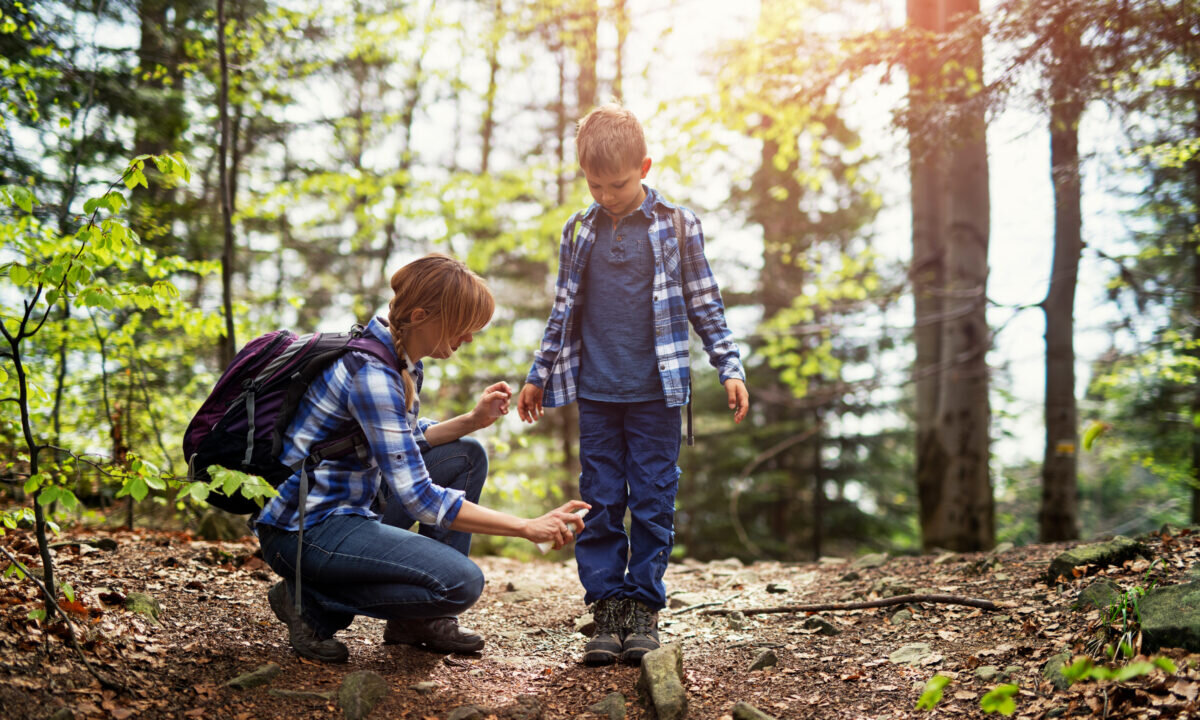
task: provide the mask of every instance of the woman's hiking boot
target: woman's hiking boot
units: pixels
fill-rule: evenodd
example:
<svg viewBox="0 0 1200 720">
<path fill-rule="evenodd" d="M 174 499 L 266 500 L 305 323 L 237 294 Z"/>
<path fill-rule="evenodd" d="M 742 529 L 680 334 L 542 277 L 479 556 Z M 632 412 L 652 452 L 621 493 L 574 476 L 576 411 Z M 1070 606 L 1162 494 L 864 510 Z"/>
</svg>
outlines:
<svg viewBox="0 0 1200 720">
<path fill-rule="evenodd" d="M 626 633 L 620 658 L 623 663 L 635 665 L 640 663 L 646 653 L 660 647 L 657 622 L 658 618 L 658 613 L 639 601 L 630 599 L 628 618 L 625 628 Z"/>
<path fill-rule="evenodd" d="M 451 616 L 423 619 L 388 619 L 383 638 L 384 644 L 397 644 L 418 645 L 435 652 L 448 653 L 470 653 L 480 651 L 486 643 L 481 635 L 459 626 L 457 617 Z"/>
<path fill-rule="evenodd" d="M 323 662 L 338 663 L 348 661 L 348 649 L 343 643 L 331 637 L 326 638 L 320 637 L 303 619 L 296 611 L 293 598 L 284 581 L 279 581 L 268 592 L 269 604 L 277 618 L 287 626 L 290 644 L 297 653 L 303 657 Z"/>
<path fill-rule="evenodd" d="M 627 599 L 611 597 L 596 602 L 593 607 L 593 617 L 595 624 L 595 631 L 591 640 L 587 642 L 584 648 L 583 661 L 585 665 L 598 666 L 613 664 L 621 654 L 623 646 L 625 618 L 627 611 Z"/>
</svg>

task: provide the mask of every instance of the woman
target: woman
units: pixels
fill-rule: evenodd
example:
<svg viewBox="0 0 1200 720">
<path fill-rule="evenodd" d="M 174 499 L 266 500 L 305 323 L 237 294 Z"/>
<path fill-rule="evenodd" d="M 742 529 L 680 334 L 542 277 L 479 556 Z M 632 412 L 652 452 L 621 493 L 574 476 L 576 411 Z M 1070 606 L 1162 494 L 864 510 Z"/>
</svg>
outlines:
<svg viewBox="0 0 1200 720">
<path fill-rule="evenodd" d="M 393 293 L 387 320 L 373 318 L 364 331 L 395 351 L 395 366 L 363 352 L 350 352 L 324 372 L 307 391 L 286 434 L 281 461 L 292 466 L 308 456 L 311 447 L 347 424 L 355 423 L 365 432 L 370 457 L 351 456 L 324 460 L 306 470 L 305 512 L 300 514 L 301 472 L 294 474 L 254 519 L 265 561 L 283 578 L 267 594 L 275 615 L 288 626 L 290 643 L 299 655 L 320 661 L 344 662 L 349 651 L 333 636 L 360 614 L 388 620 L 383 642 L 420 645 L 441 652 L 474 652 L 483 648 L 484 638 L 459 626 L 456 617 L 478 600 L 484 581 L 480 569 L 466 557 L 472 533 L 520 537 L 561 547 L 584 527 L 573 511 L 588 505 L 574 500 L 538 518 L 523 519 L 477 505 L 488 465 L 481 444 L 464 436 L 492 424 L 508 411 L 512 391 L 504 381 L 487 387 L 473 411 L 438 424 L 418 417 L 424 357 L 446 359 L 490 321 L 495 301 L 484 282 L 459 261 L 434 253 L 400 268 L 391 279 Z M 420 524 L 420 535 L 406 530 L 416 519 Z M 298 542 L 301 568 L 296 573 Z"/>
</svg>

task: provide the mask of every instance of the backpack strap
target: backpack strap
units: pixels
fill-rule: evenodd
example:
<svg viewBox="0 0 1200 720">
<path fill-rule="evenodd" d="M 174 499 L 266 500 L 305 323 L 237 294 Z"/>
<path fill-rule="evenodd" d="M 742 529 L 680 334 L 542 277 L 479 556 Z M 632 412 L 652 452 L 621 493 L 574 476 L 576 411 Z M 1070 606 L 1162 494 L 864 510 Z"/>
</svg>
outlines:
<svg viewBox="0 0 1200 720">
<path fill-rule="evenodd" d="M 689 367 L 689 390 L 687 407 L 686 412 L 687 419 L 686 432 L 686 443 L 689 447 L 694 446 L 692 395 L 692 385 L 690 369 Z M 681 207 L 676 206 L 673 210 L 673 217 L 676 234 L 676 240 L 681 245 L 685 242 L 686 238 L 685 223 Z M 689 354 L 689 366 L 690 364 L 690 352 Z M 681 257 L 683 251 L 681 247 Z"/>
</svg>

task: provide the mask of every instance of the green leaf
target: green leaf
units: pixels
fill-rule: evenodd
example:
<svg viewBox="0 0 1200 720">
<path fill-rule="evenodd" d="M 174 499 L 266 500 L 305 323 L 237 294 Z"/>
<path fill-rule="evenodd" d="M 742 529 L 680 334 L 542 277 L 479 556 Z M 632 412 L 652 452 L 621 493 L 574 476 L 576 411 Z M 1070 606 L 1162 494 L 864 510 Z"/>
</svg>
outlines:
<svg viewBox="0 0 1200 720">
<path fill-rule="evenodd" d="M 1156 668 L 1156 665 L 1148 661 L 1131 662 L 1117 669 L 1112 675 L 1112 679 L 1117 682 L 1124 682 L 1134 678 L 1149 674 Z"/>
<path fill-rule="evenodd" d="M 983 696 L 980 701 L 980 707 L 987 713 L 998 712 L 1005 716 L 1010 716 L 1016 711 L 1016 705 L 1013 696 L 1020 690 L 1016 684 L 1005 684 L 996 687 Z"/>
<path fill-rule="evenodd" d="M 10 186 L 13 202 L 21 209 L 28 213 L 32 213 L 34 199 L 34 195 L 29 189 L 17 186 Z"/>
<path fill-rule="evenodd" d="M 55 486 L 50 486 L 42 489 L 37 496 L 37 501 L 39 505 L 45 506 L 58 499 L 60 489 Z"/>
<path fill-rule="evenodd" d="M 131 476 L 124 489 L 128 489 L 128 494 L 132 496 L 134 500 L 140 502 L 145 498 L 149 491 L 144 479 L 138 476 Z"/>
<path fill-rule="evenodd" d="M 924 690 L 917 703 L 915 709 L 920 710 L 932 710 L 939 704 L 943 697 L 943 690 L 950 682 L 950 678 L 936 673 L 926 684 Z"/>
<path fill-rule="evenodd" d="M 71 603 L 75 602 L 75 592 L 73 588 L 70 583 L 64 583 L 61 585 L 61 589 L 64 595 Z"/>
<path fill-rule="evenodd" d="M 1069 666 L 1062 668 L 1062 675 L 1072 684 L 1086 678 L 1093 667 L 1093 663 L 1090 658 L 1083 657 L 1073 663 Z"/>
<path fill-rule="evenodd" d="M 1174 674 L 1178 672 L 1177 666 L 1175 664 L 1170 658 L 1159 656 L 1152 659 L 1154 665 L 1169 674 Z"/>
<path fill-rule="evenodd" d="M 1082 437 L 1084 449 L 1090 451 L 1097 438 L 1111 427 L 1109 424 L 1099 421 L 1092 421 L 1086 429 Z"/>
<path fill-rule="evenodd" d="M 42 621 L 45 619 L 45 610 L 41 608 L 30 611 L 27 616 L 27 619 Z"/>
<path fill-rule="evenodd" d="M 9 276 L 13 283 L 18 286 L 24 285 L 28 280 L 31 274 L 28 269 L 15 263 L 9 267 Z"/>
</svg>

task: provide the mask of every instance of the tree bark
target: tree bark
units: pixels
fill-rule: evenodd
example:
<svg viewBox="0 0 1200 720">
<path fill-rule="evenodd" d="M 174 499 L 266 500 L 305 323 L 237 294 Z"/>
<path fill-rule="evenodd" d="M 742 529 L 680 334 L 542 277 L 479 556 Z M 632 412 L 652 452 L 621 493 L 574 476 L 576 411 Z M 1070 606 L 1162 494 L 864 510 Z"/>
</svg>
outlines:
<svg viewBox="0 0 1200 720">
<path fill-rule="evenodd" d="M 1081 186 L 1078 129 L 1084 106 L 1078 91 L 1080 80 L 1078 76 L 1080 42 L 1077 33 L 1059 30 L 1049 43 L 1052 50 L 1050 128 L 1052 182 L 1055 196 L 1055 244 L 1048 294 L 1042 306 L 1046 316 L 1045 403 L 1045 445 L 1042 472 L 1042 498 L 1039 516 L 1039 538 L 1043 543 L 1076 539 L 1079 533 L 1077 471 L 1078 425 L 1075 393 L 1074 308 L 1079 261 L 1082 249 L 1081 224 Z M 1057 28 L 1067 28 L 1064 20 Z"/>
<path fill-rule="evenodd" d="M 994 507 L 989 472 L 989 411 L 987 353 L 991 340 L 986 320 L 987 258 L 990 216 L 985 110 L 978 97 L 982 75 L 982 42 L 975 36 L 956 60 L 963 72 L 948 75 L 926 55 L 915 59 L 910 95 L 916 119 L 929 112 L 939 100 L 948 101 L 954 115 L 946 124 L 946 133 L 931 138 L 922 127 L 910 127 L 910 149 L 913 153 L 913 280 L 917 311 L 917 478 L 923 545 L 965 552 L 989 548 L 994 542 Z M 965 19 L 978 14 L 978 0 L 908 1 L 910 20 L 918 27 L 940 33 L 954 31 Z"/>
<path fill-rule="evenodd" d="M 217 42 L 220 70 L 220 83 L 218 100 L 220 125 L 220 134 L 218 172 L 218 183 L 221 205 L 224 241 L 221 261 L 222 273 L 222 295 L 225 320 L 225 333 L 221 345 L 221 366 L 226 367 L 231 363 L 235 354 L 236 340 L 232 309 L 232 277 L 234 270 L 234 242 L 232 222 L 232 200 L 230 192 L 227 162 L 230 144 L 230 124 L 228 115 L 229 75 L 225 43 L 226 20 L 225 15 L 225 0 L 217 0 Z"/>
</svg>

